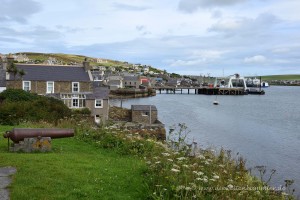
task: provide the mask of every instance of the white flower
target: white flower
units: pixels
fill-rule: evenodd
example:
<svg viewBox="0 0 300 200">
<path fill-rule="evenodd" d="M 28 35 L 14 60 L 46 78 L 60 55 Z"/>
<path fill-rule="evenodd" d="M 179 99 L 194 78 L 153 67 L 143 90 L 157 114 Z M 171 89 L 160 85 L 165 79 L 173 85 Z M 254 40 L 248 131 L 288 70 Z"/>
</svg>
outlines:
<svg viewBox="0 0 300 200">
<path fill-rule="evenodd" d="M 176 168 L 180 168 L 178 165 L 174 164 L 173 163 L 173 167 Z"/>
<path fill-rule="evenodd" d="M 186 188 L 184 187 L 186 186 L 181 185 L 179 186 L 177 186 L 176 191 L 178 191 Z"/>
<path fill-rule="evenodd" d="M 193 188 L 189 187 L 185 187 L 186 192 L 187 191 L 189 191 Z"/>
<path fill-rule="evenodd" d="M 227 186 L 229 189 L 232 189 L 234 186 L 230 184 Z"/>
<path fill-rule="evenodd" d="M 181 157 L 177 158 L 177 160 L 181 161 L 187 159 L 184 157 Z"/>
<path fill-rule="evenodd" d="M 167 157 L 171 155 L 168 153 L 162 153 L 162 155 Z"/>
<path fill-rule="evenodd" d="M 155 164 L 159 164 L 160 162 L 161 161 L 157 161 L 156 163 L 155 161 Z"/>
<path fill-rule="evenodd" d="M 206 158 L 202 155 L 201 155 L 196 156 L 200 159 L 204 159 Z"/>
<path fill-rule="evenodd" d="M 180 170 L 173 168 L 172 167 L 171 171 L 176 173 L 180 172 Z"/>
<path fill-rule="evenodd" d="M 204 183 L 205 182 L 207 182 L 209 181 L 205 178 L 203 178 Z"/>
<path fill-rule="evenodd" d="M 145 163 L 150 164 L 151 164 L 151 161 L 148 161 Z"/>
<path fill-rule="evenodd" d="M 210 179 L 210 181 L 215 181 L 215 179 Z"/>
<path fill-rule="evenodd" d="M 167 159 L 168 161 L 173 162 L 173 160 L 171 159 Z"/>
<path fill-rule="evenodd" d="M 189 168 L 189 166 L 185 164 L 181 166 L 184 166 L 182 167 Z"/>
<path fill-rule="evenodd" d="M 219 179 L 219 176 L 215 175 L 212 177 L 215 179 Z"/>
</svg>

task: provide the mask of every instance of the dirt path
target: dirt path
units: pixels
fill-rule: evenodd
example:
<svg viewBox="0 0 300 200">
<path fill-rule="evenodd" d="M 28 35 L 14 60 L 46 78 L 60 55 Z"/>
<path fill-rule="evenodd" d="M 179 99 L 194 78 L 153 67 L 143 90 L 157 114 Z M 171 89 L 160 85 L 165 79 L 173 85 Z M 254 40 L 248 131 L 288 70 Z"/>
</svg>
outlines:
<svg viewBox="0 0 300 200">
<path fill-rule="evenodd" d="M 12 167 L 4 167 L 0 168 L 0 200 L 8 200 L 10 199 L 9 194 L 9 189 L 8 191 L 7 186 L 9 186 L 12 180 L 11 177 L 12 174 L 16 173 L 16 168 Z"/>
</svg>

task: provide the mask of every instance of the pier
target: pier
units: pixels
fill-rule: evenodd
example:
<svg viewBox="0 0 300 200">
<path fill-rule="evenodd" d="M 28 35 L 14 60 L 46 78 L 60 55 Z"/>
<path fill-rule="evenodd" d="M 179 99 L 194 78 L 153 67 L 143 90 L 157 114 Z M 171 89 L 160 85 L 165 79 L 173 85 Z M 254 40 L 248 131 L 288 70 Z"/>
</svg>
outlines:
<svg viewBox="0 0 300 200">
<path fill-rule="evenodd" d="M 246 95 L 249 93 L 243 89 L 245 88 L 229 88 L 209 87 L 154 87 L 152 88 L 160 92 L 158 93 L 161 94 L 163 93 L 168 94 L 183 94 L 183 90 L 187 90 L 187 94 L 194 94 L 213 95 Z"/>
</svg>

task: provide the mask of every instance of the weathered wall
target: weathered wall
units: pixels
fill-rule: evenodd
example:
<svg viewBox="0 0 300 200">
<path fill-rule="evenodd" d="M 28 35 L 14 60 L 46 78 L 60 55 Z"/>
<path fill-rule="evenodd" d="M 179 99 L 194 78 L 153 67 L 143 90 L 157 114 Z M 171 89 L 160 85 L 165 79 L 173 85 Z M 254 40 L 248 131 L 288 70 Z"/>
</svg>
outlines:
<svg viewBox="0 0 300 200">
<path fill-rule="evenodd" d="M 132 122 L 141 123 L 149 124 L 150 122 L 150 116 L 151 116 L 151 124 L 155 122 L 158 118 L 157 115 L 157 111 L 151 111 L 151 115 L 150 114 L 149 111 L 132 111 Z M 148 112 L 148 115 L 145 114 L 145 112 Z"/>
<path fill-rule="evenodd" d="M 86 107 L 90 109 L 91 111 L 91 116 L 100 115 L 101 119 L 101 121 L 105 121 L 104 122 L 108 120 L 109 106 L 109 100 L 103 100 L 103 108 L 95 108 L 95 100 L 86 100 Z"/>
<path fill-rule="evenodd" d="M 55 82 L 54 83 L 54 93 L 71 93 L 72 91 L 72 82 L 64 81 L 57 81 Z M 31 81 L 31 92 L 33 93 L 42 94 L 46 94 L 47 90 L 47 81 Z M 11 81 L 7 81 L 7 88 L 20 89 L 22 89 L 22 80 L 9 80 Z M 92 92 L 92 87 L 91 82 L 79 82 L 80 84 L 80 92 Z"/>
</svg>

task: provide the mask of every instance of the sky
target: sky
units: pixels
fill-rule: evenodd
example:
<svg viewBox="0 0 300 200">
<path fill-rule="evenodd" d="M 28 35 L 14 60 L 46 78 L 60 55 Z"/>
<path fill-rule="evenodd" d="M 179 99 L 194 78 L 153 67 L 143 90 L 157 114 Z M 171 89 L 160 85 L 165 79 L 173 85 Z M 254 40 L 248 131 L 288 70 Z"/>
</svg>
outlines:
<svg viewBox="0 0 300 200">
<path fill-rule="evenodd" d="M 58 0 L 0 0 L 0 53 L 33 52 L 58 53 L 68 53 L 144 64 L 184 75 L 196 75 L 225 76 L 237 73 L 244 75 L 300 74 L 300 0 L 150 0 Z"/>
</svg>

